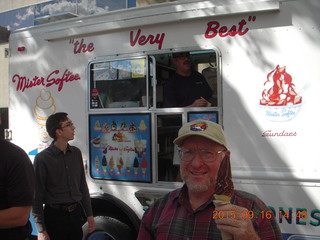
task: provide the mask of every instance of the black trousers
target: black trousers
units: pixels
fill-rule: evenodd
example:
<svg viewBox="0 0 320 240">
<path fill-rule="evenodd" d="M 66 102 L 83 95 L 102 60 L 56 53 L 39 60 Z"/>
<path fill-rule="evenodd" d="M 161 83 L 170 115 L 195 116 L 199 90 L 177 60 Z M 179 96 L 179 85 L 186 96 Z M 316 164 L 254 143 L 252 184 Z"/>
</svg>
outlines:
<svg viewBox="0 0 320 240">
<path fill-rule="evenodd" d="M 74 211 L 70 212 L 59 209 L 55 209 L 50 207 L 46 205 L 44 211 L 44 218 L 47 230 L 48 235 L 50 236 L 50 240 L 81 240 L 83 236 L 82 230 L 83 218 L 82 209 L 79 203 Z"/>
</svg>

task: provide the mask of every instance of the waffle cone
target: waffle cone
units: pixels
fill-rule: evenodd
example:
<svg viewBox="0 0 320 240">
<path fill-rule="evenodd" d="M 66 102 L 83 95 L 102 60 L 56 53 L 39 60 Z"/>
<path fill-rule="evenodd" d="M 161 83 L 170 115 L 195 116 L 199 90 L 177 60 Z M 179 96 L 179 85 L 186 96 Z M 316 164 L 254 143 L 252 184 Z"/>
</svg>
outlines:
<svg viewBox="0 0 320 240">
<path fill-rule="evenodd" d="M 228 204 L 230 204 L 230 201 L 231 197 L 226 195 L 220 194 L 214 194 L 214 198 L 213 202 L 215 206 L 216 207 Z M 229 233 L 222 231 L 221 230 L 221 234 L 222 240 L 233 240 L 233 236 Z"/>
</svg>

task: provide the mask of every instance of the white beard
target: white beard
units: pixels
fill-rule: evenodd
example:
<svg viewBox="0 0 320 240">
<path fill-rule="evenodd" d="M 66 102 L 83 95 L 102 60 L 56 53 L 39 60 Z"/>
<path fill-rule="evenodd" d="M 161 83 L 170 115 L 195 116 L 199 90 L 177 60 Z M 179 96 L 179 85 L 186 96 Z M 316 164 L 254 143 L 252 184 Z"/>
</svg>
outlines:
<svg viewBox="0 0 320 240">
<path fill-rule="evenodd" d="M 185 182 L 187 186 L 189 191 L 196 192 L 204 192 L 208 190 L 212 185 L 214 181 L 213 179 L 209 179 L 203 184 L 190 182 L 188 178 L 182 175 L 181 176 L 182 180 Z"/>
</svg>

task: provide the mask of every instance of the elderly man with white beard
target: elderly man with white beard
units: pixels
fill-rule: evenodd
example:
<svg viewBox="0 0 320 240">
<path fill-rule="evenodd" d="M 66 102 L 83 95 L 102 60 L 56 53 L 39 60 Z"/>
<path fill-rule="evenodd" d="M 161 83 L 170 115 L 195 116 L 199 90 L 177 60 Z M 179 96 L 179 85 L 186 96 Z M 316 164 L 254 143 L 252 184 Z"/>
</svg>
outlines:
<svg viewBox="0 0 320 240">
<path fill-rule="evenodd" d="M 230 155 L 230 151 L 227 147 L 227 142 L 221 126 L 211 121 L 199 120 L 184 124 L 179 131 L 178 136 L 173 142 L 179 147 L 180 165 L 180 172 L 184 185 L 180 188 L 170 192 L 150 206 L 143 216 L 139 233 L 138 240 L 145 240 L 154 239 L 161 240 L 168 239 L 183 240 L 223 239 L 221 232 L 225 233 L 231 237 L 227 239 L 240 240 L 255 240 L 259 239 L 266 240 L 281 240 L 282 238 L 278 225 L 271 211 L 262 200 L 252 194 L 234 189 L 231 177 Z M 215 207 L 213 202 L 217 193 L 223 193 L 230 196 L 230 203 Z M 244 218 L 242 213 L 251 211 L 254 215 L 252 219 Z M 223 218 L 213 216 L 218 212 L 231 213 L 225 214 Z M 262 213 L 268 211 L 270 212 L 270 218 L 266 218 Z"/>
</svg>

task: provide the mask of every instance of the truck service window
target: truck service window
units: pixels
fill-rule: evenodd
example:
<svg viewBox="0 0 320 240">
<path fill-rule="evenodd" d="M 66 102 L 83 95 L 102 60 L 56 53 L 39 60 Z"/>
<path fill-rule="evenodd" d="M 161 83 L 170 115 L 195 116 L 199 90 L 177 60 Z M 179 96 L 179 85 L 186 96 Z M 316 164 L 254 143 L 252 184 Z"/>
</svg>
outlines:
<svg viewBox="0 0 320 240">
<path fill-rule="evenodd" d="M 205 81 L 206 87 L 211 89 L 211 96 L 207 97 L 208 107 L 203 107 L 191 108 L 187 107 L 177 108 L 169 107 L 164 106 L 166 94 L 164 92 L 168 83 L 173 80 L 173 76 L 177 70 L 173 60 L 173 53 L 155 55 L 156 63 L 156 74 L 157 84 L 156 88 L 157 124 L 157 155 L 158 165 L 157 171 L 158 181 L 173 182 L 177 182 L 181 181 L 179 171 L 179 167 L 180 161 L 177 152 L 177 147 L 173 144 L 173 140 L 177 137 L 178 131 L 184 121 L 188 121 L 190 116 L 195 116 L 200 113 L 199 117 L 209 118 L 214 121 L 218 122 L 218 113 L 220 110 L 221 101 L 219 101 L 219 96 L 221 84 L 218 81 L 218 73 L 217 69 L 218 64 L 216 51 L 211 50 L 205 50 L 201 51 L 189 51 L 189 57 L 180 60 L 183 61 L 189 61 L 191 66 L 192 71 L 196 72 L 203 77 L 201 81 Z M 184 85 L 181 85 L 179 90 L 184 91 Z M 192 112 L 196 114 L 188 115 Z M 183 51 L 183 55 L 187 52 Z"/>
<path fill-rule="evenodd" d="M 92 128 L 90 141 L 97 141 L 96 145 L 101 146 L 103 139 L 106 143 L 105 137 L 107 130 L 103 132 L 103 125 L 108 126 L 113 131 L 121 133 L 121 141 L 112 150 L 121 148 L 122 142 L 127 143 L 133 140 L 132 135 L 139 140 L 146 131 L 150 133 L 150 138 L 142 137 L 147 144 L 146 152 L 150 159 L 146 158 L 149 170 L 145 174 L 145 179 L 139 179 L 143 174 L 142 170 L 136 174 L 130 170 L 129 175 L 134 174 L 137 180 L 144 180 L 162 182 L 180 182 L 179 166 L 180 162 L 177 152 L 177 148 L 172 141 L 177 137 L 178 131 L 184 122 L 200 118 L 221 123 L 222 110 L 221 95 L 221 82 L 217 52 L 213 50 L 199 50 L 195 51 L 173 51 L 156 54 L 131 57 L 129 55 L 98 59 L 88 63 L 89 71 L 90 87 L 88 92 L 89 100 L 89 110 L 91 114 Z M 178 54 L 184 55 L 178 61 L 187 61 L 195 79 L 191 79 L 197 85 L 203 86 L 197 92 L 196 98 L 204 97 L 208 103 L 204 106 L 174 106 L 170 107 L 165 106 L 166 96 L 165 91 L 167 86 L 173 81 L 173 77 L 177 71 L 177 64 L 172 58 Z M 192 91 L 194 85 L 189 85 L 189 90 L 185 90 L 185 83 L 180 85 L 175 84 L 177 90 L 182 91 L 182 97 L 188 98 L 188 94 L 183 97 L 183 91 Z M 149 118 L 143 120 L 147 128 L 145 132 L 140 129 L 142 115 Z M 142 168 L 142 162 L 138 155 L 136 165 Z M 130 125 L 136 126 L 136 131 L 130 131 Z M 112 139 L 105 145 L 109 146 L 117 139 Z M 108 178 L 98 175 L 110 180 L 120 180 L 115 177 Z M 125 181 L 131 181 L 130 177 L 121 177 Z M 151 165 L 156 172 L 151 175 Z M 95 161 L 96 157 L 92 156 L 91 162 Z M 118 175 L 124 174 L 122 169 Z M 199 94 L 203 89 L 205 94 Z M 108 174 L 104 172 L 100 174 Z"/>
<path fill-rule="evenodd" d="M 218 102 L 217 95 L 217 64 L 216 53 L 213 51 L 184 51 L 182 52 L 177 52 L 170 54 L 156 56 L 157 62 L 157 90 L 162 91 L 156 95 L 160 96 L 162 97 L 158 101 L 157 107 L 184 107 L 189 106 L 196 100 L 200 98 L 207 100 L 207 106 L 217 106 Z"/>
</svg>

